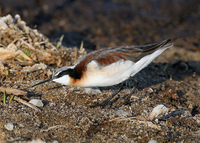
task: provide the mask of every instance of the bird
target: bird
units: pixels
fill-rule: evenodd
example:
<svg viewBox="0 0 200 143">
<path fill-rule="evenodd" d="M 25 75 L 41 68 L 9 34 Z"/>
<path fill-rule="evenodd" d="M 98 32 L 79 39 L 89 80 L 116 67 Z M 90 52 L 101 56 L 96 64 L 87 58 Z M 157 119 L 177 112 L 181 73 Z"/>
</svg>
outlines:
<svg viewBox="0 0 200 143">
<path fill-rule="evenodd" d="M 129 78 L 134 79 L 133 76 L 139 72 L 144 68 L 150 64 L 154 59 L 167 49 L 174 45 L 170 43 L 171 39 L 166 39 L 166 40 L 152 44 L 144 45 L 137 45 L 123 46 L 104 48 L 91 52 L 82 57 L 74 66 L 65 66 L 58 69 L 56 71 L 51 77 L 47 79 L 32 86 L 33 87 L 42 84 L 46 82 L 53 81 L 65 85 L 69 85 L 83 87 L 104 87 L 116 85 L 121 84 Z M 122 87 L 121 85 L 120 88 L 101 104 L 98 104 L 104 108 L 112 98 L 121 91 Z M 127 98 L 129 98 L 133 92 L 133 89 Z"/>
</svg>

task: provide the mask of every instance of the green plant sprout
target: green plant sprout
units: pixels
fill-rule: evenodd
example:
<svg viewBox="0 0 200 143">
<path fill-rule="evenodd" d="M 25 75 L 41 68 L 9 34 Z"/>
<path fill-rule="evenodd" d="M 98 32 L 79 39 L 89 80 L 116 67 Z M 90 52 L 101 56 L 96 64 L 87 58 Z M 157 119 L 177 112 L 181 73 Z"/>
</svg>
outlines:
<svg viewBox="0 0 200 143">
<path fill-rule="evenodd" d="M 23 57 L 21 57 L 21 60 L 24 61 L 26 59 Z"/>
<path fill-rule="evenodd" d="M 164 68 L 164 71 L 166 71 L 168 66 L 167 64 Z"/>
<path fill-rule="evenodd" d="M 6 80 L 9 74 L 9 70 L 5 70 L 6 78 Z"/>
<path fill-rule="evenodd" d="M 23 51 L 29 58 L 30 56 L 30 51 L 29 51 L 25 48 L 24 47 Z"/>
<path fill-rule="evenodd" d="M 3 103 L 6 104 L 6 92 L 4 90 L 3 95 Z"/>
<path fill-rule="evenodd" d="M 129 88 L 131 88 L 131 83 L 129 81 Z"/>
<path fill-rule="evenodd" d="M 14 97 L 14 93 L 9 100 L 9 104 L 11 102 Z"/>
<path fill-rule="evenodd" d="M 85 41 L 81 41 L 80 49 L 78 50 L 82 51 L 83 50 L 84 42 Z"/>
<path fill-rule="evenodd" d="M 59 49 L 61 47 L 63 39 L 64 39 L 64 35 L 60 35 L 62 36 L 59 38 L 59 42 L 58 40 L 57 43 L 56 48 Z"/>
</svg>

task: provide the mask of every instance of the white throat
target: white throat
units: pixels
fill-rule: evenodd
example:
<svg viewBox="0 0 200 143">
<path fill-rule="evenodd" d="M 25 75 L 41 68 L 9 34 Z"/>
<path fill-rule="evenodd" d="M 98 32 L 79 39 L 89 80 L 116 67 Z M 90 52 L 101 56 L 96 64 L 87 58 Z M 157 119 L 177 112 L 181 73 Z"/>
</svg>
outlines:
<svg viewBox="0 0 200 143">
<path fill-rule="evenodd" d="M 70 79 L 69 75 L 65 75 L 59 78 L 53 79 L 53 81 L 61 84 L 68 85 L 69 85 L 69 81 Z"/>
</svg>

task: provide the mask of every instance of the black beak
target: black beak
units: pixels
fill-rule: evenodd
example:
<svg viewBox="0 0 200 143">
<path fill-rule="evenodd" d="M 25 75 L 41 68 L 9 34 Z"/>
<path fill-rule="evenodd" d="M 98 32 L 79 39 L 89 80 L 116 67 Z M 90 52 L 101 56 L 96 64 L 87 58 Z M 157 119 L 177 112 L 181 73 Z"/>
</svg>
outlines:
<svg viewBox="0 0 200 143">
<path fill-rule="evenodd" d="M 42 84 L 46 82 L 52 81 L 52 78 L 48 78 L 50 79 L 47 79 L 32 86 L 30 87 L 34 87 L 38 85 Z"/>
</svg>

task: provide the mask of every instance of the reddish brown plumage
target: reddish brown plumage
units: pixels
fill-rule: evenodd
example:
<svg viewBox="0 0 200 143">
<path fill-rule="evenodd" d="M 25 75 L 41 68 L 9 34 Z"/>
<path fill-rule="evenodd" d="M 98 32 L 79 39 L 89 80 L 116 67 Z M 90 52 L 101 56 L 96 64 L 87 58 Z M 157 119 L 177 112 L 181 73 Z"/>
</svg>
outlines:
<svg viewBox="0 0 200 143">
<path fill-rule="evenodd" d="M 89 63 L 94 60 L 100 65 L 98 66 L 106 66 L 113 63 L 118 61 L 122 59 L 125 60 L 129 60 L 135 62 L 136 62 L 145 56 L 152 53 L 158 49 L 163 47 L 164 45 L 170 41 L 170 39 L 158 43 L 146 45 L 138 46 L 129 46 L 113 47 L 102 49 L 92 52 L 83 57 L 76 65 L 76 69 L 80 77 L 82 77 L 84 72 L 86 71 L 88 63 Z"/>
<path fill-rule="evenodd" d="M 76 69 L 80 77 L 82 77 L 82 76 L 86 69 L 86 67 L 89 62 L 90 61 L 100 53 L 102 52 L 102 48 L 101 50 L 96 51 L 88 54 L 81 59 L 77 64 L 76 67 Z"/>
</svg>

